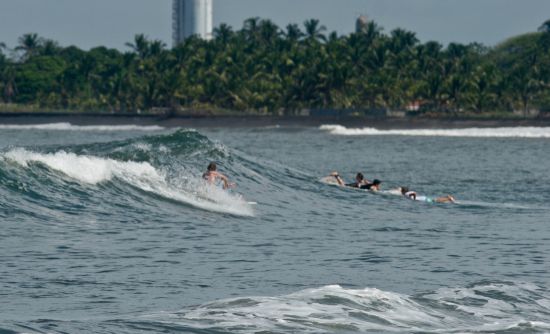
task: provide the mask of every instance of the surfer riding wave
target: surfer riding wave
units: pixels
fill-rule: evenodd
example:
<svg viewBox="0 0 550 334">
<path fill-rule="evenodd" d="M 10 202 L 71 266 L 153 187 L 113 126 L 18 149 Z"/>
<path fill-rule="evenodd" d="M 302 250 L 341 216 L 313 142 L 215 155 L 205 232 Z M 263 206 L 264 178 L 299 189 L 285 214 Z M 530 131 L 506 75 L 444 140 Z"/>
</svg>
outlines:
<svg viewBox="0 0 550 334">
<path fill-rule="evenodd" d="M 234 183 L 230 183 L 227 177 L 223 174 L 217 171 L 217 166 L 215 162 L 211 162 L 207 167 L 207 171 L 202 175 L 202 178 L 208 183 L 212 185 L 216 185 L 216 182 L 221 181 L 223 184 L 223 189 L 226 190 L 232 188 L 233 188 L 237 185 Z"/>
</svg>

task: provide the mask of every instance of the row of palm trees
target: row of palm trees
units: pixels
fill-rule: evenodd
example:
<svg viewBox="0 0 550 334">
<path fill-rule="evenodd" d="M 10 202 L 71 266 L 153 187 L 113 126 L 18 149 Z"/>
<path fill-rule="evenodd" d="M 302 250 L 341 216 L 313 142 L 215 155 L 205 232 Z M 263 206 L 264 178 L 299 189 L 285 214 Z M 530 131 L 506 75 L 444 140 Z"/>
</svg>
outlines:
<svg viewBox="0 0 550 334">
<path fill-rule="evenodd" d="M 73 46 L 61 47 L 54 41 L 41 38 L 36 34 L 26 34 L 19 39 L 19 44 L 12 50 L 0 43 L 0 93 L 4 102 L 63 109 L 120 112 L 150 111 L 159 108 L 172 111 L 187 109 L 222 109 L 239 111 L 292 114 L 303 109 L 346 109 L 351 110 L 404 109 L 414 103 L 421 108 L 415 112 L 442 113 L 459 113 L 540 109 L 550 106 L 549 80 L 550 76 L 550 19 L 536 32 L 515 37 L 494 48 L 488 48 L 476 43 L 465 44 L 452 43 L 445 47 L 436 41 L 420 43 L 414 32 L 396 29 L 387 34 L 374 22 L 369 22 L 360 31 L 347 35 L 327 34 L 324 26 L 314 19 L 305 21 L 302 28 L 294 23 L 282 29 L 269 20 L 250 18 L 244 22 L 243 28 L 237 31 L 223 23 L 214 30 L 214 40 L 206 41 L 193 36 L 171 50 L 162 42 L 137 35 L 126 52 L 100 47 L 85 51 Z"/>
</svg>

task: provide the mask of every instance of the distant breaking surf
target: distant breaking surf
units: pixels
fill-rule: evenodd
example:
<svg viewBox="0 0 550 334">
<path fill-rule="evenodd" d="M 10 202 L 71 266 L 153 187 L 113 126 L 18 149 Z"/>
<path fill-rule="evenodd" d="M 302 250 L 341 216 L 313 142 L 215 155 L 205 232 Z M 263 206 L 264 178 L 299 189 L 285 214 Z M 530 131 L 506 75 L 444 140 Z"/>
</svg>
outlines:
<svg viewBox="0 0 550 334">
<path fill-rule="evenodd" d="M 438 137 L 459 137 L 496 138 L 550 138 L 550 127 L 511 127 L 489 128 L 474 128 L 452 129 L 404 129 L 382 130 L 370 127 L 360 128 L 349 128 L 339 125 L 321 125 L 320 130 L 328 131 L 331 135 L 352 136 L 387 136 L 391 135 L 398 136 L 415 136 Z"/>
<path fill-rule="evenodd" d="M 75 125 L 68 123 L 48 123 L 46 124 L 0 124 L 0 129 L 7 130 L 42 130 L 65 131 L 136 131 L 157 131 L 164 130 L 164 127 L 153 125 L 149 126 L 131 125 Z"/>
</svg>

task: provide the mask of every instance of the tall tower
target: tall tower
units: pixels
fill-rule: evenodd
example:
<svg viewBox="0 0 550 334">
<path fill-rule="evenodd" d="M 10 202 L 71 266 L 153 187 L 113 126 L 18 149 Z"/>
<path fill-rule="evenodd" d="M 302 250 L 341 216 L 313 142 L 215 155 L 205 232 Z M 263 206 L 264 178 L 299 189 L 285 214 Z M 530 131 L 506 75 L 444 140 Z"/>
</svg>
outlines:
<svg viewBox="0 0 550 334">
<path fill-rule="evenodd" d="M 362 15 L 360 15 L 356 21 L 356 33 L 366 33 L 368 28 L 368 19 L 366 16 Z"/>
<path fill-rule="evenodd" d="M 193 35 L 197 35 L 204 39 L 212 39 L 213 23 L 213 0 L 173 0 L 173 40 L 174 46 L 180 43 L 186 38 Z"/>
</svg>

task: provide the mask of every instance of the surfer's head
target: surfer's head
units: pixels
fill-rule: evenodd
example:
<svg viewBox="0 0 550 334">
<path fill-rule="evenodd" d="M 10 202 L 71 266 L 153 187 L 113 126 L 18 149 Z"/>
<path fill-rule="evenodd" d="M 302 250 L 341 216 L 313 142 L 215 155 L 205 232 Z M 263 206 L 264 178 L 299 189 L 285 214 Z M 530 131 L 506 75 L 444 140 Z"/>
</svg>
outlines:
<svg viewBox="0 0 550 334">
<path fill-rule="evenodd" d="M 407 194 L 405 193 L 409 192 L 409 188 L 407 187 L 400 187 L 401 189 L 401 193 L 403 194 Z"/>
<path fill-rule="evenodd" d="M 372 183 L 372 185 L 377 186 L 379 186 L 382 182 L 379 180 L 378 179 L 374 179 Z"/>
<path fill-rule="evenodd" d="M 364 179 L 364 177 L 362 173 L 357 173 L 356 177 L 356 181 L 358 182 L 362 182 Z"/>
<path fill-rule="evenodd" d="M 208 165 L 207 170 L 210 171 L 215 171 L 217 170 L 217 166 L 215 162 L 212 162 Z"/>
</svg>

